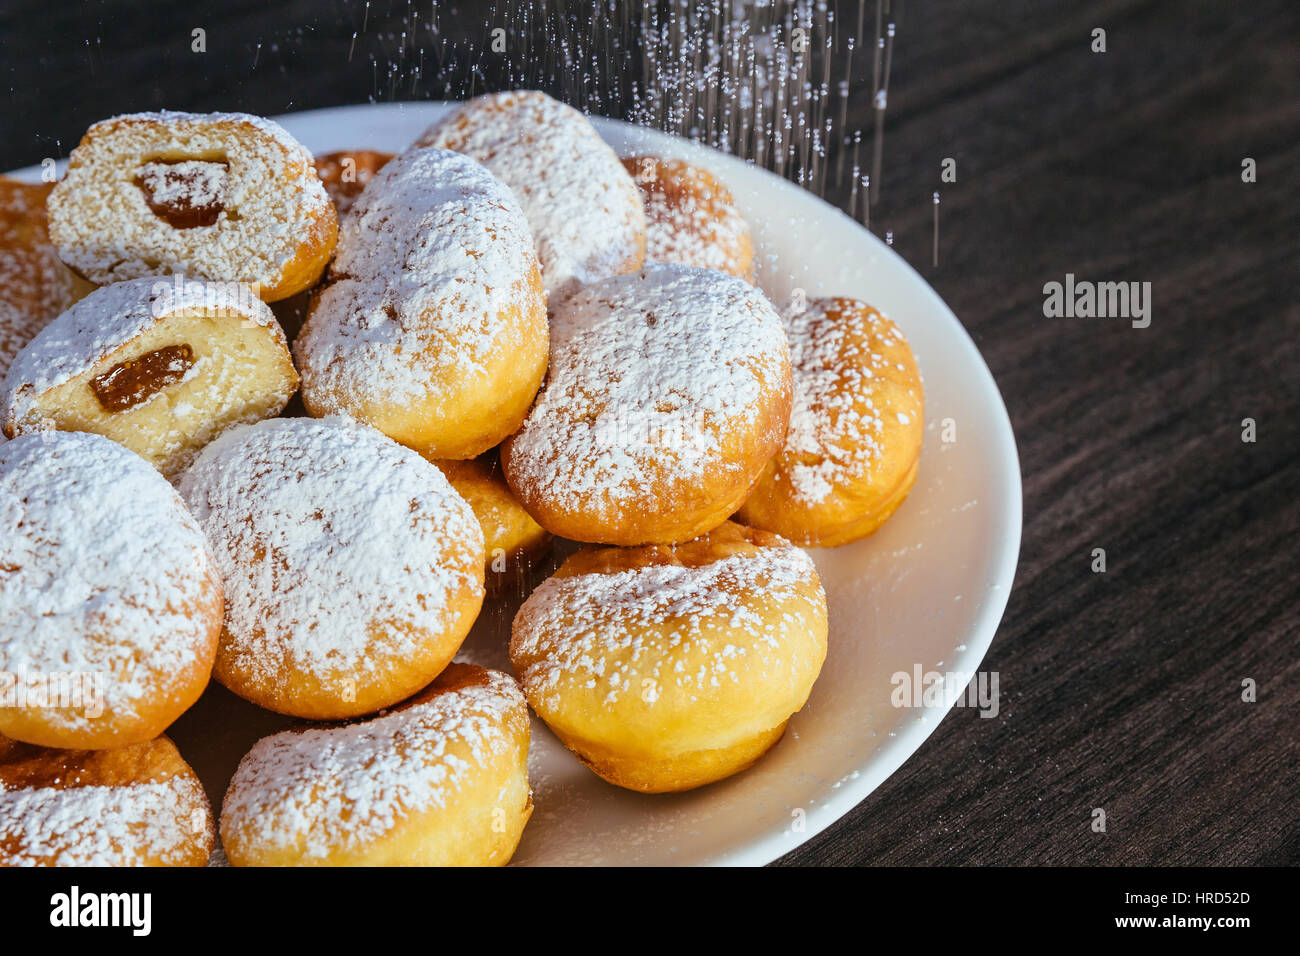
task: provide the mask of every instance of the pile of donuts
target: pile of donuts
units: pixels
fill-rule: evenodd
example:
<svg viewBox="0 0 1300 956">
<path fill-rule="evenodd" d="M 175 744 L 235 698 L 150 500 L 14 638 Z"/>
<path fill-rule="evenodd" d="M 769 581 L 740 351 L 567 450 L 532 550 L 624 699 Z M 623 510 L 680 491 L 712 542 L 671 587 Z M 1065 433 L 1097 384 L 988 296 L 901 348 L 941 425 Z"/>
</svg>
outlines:
<svg viewBox="0 0 1300 956">
<path fill-rule="evenodd" d="M 761 759 L 807 700 L 827 654 L 827 600 L 812 559 L 798 545 L 835 546 L 869 535 L 897 509 L 915 481 L 923 431 L 923 387 L 908 344 L 892 322 L 867 304 L 844 297 L 797 302 L 779 311 L 756 284 L 754 242 L 729 190 L 705 170 L 673 158 L 616 155 L 582 114 L 538 92 L 506 92 L 463 102 L 397 156 L 359 150 L 315 158 L 276 123 L 244 114 L 149 113 L 118 117 L 91 126 L 56 185 L 0 180 L 0 703 L 0 865 L 206 865 L 218 842 L 233 865 L 506 864 L 534 808 L 528 777 L 531 710 L 584 765 L 611 784 L 643 793 L 679 792 L 730 777 Z M 196 774 L 164 733 L 213 680 L 256 705 L 303 722 L 259 741 L 240 762 L 216 817 Z M 513 675 L 454 660 L 487 599 L 525 591 L 508 646 Z M 552 575 L 536 581 L 557 541 L 577 543 Z"/>
</svg>

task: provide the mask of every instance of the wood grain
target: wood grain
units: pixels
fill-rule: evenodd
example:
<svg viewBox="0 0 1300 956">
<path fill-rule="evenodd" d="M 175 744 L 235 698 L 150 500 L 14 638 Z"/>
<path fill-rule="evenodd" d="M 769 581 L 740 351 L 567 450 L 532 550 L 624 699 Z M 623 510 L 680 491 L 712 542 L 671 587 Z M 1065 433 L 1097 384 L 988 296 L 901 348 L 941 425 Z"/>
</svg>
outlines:
<svg viewBox="0 0 1300 956">
<path fill-rule="evenodd" d="M 881 200 L 872 217 L 961 317 L 993 370 L 1016 429 L 1024 479 L 1025 521 L 1020 567 L 1006 616 L 984 666 L 1001 674 L 1002 710 L 994 720 L 956 709 L 903 768 L 844 819 L 779 861 L 786 864 L 1294 864 L 1300 861 L 1300 654 L 1300 503 L 1300 309 L 1296 277 L 1300 251 L 1300 6 L 1289 0 L 1250 3 L 900 1 Z M 362 5 L 234 2 L 207 14 L 188 4 L 61 5 L 22 0 L 0 10 L 0 61 L 8 89 L 0 163 L 8 169 L 66 153 L 90 122 L 112 113 L 158 107 L 279 112 L 389 97 L 368 57 L 392 51 L 404 4 L 373 3 L 369 31 L 347 60 Z M 1044 318 L 1042 286 L 1070 272 L 1083 279 L 1152 282 L 1154 312 L 1147 330 L 1120 320 Z M 930 266 L 932 190 L 943 190 L 940 266 Z M 447 32 L 482 30 L 481 15 L 443 19 Z M 869 119 L 870 89 L 853 90 L 853 115 Z M 205 27 L 209 53 L 190 53 L 190 29 Z M 940 161 L 958 159 L 958 183 L 939 183 Z M 1108 53 L 1090 53 L 1090 31 L 1106 28 Z M 1258 183 L 1241 182 L 1241 160 L 1258 163 Z M 1242 679 L 1258 682 L 1258 702 L 1241 701 Z M 1107 811 L 1107 832 L 1091 832 L 1093 808 Z M 1242 443 L 1241 421 L 1257 421 L 1258 441 Z M 1108 554 L 1105 574 L 1090 571 L 1091 550 Z"/>
</svg>

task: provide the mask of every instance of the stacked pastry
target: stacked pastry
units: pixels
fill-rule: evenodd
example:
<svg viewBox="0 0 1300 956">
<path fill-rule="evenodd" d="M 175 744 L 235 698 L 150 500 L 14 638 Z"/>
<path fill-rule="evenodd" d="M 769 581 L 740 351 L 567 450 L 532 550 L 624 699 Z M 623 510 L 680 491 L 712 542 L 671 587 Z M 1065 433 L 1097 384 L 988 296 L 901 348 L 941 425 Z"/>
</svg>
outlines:
<svg viewBox="0 0 1300 956">
<path fill-rule="evenodd" d="M 512 856 L 533 808 L 527 769 L 531 708 L 586 767 L 614 785 L 648 793 L 698 788 L 744 770 L 775 745 L 808 699 L 827 653 L 827 600 L 811 558 L 795 544 L 839 545 L 871 533 L 901 504 L 915 480 L 924 418 L 919 374 L 902 333 L 869 305 L 840 297 L 778 312 L 755 282 L 753 239 L 730 191 L 706 170 L 674 158 L 616 156 L 581 114 L 537 92 L 485 95 L 452 111 L 396 157 L 363 149 L 314 158 L 274 122 L 238 114 L 136 114 L 92 126 L 53 191 L 15 185 L 0 197 L 0 421 L 9 440 L 0 449 L 0 675 L 10 675 L 0 722 L 0 864 L 203 865 L 215 841 L 214 815 L 193 772 L 163 733 L 213 679 L 254 704 L 304 722 L 258 743 L 240 763 L 220 808 L 220 840 L 235 865 L 504 864 Z M 487 599 L 532 588 L 516 615 L 508 653 L 516 676 L 453 661 Z M 540 583 L 537 569 L 556 538 L 580 547 Z"/>
</svg>

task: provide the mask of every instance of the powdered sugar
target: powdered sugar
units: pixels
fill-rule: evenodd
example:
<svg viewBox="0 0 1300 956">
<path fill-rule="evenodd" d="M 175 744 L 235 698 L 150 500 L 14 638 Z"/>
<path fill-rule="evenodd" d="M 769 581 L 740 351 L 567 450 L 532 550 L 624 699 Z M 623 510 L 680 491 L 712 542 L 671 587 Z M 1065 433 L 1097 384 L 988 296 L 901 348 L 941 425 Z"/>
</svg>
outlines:
<svg viewBox="0 0 1300 956">
<path fill-rule="evenodd" d="M 794 397 L 789 432 L 777 462 L 787 476 L 795 500 L 813 505 L 862 478 L 884 463 L 885 430 L 921 421 L 920 394 L 908 391 L 906 408 L 894 407 L 888 384 L 907 368 L 898 361 L 900 352 L 908 352 L 907 344 L 891 323 L 872 308 L 848 299 L 824 299 L 811 302 L 802 310 L 788 310 L 782 317 L 789 338 L 794 376 Z"/>
<path fill-rule="evenodd" d="M 237 831 L 241 838 L 265 847 L 296 850 L 309 860 L 361 847 L 387 834 L 407 815 L 453 806 L 459 789 L 479 770 L 517 745 L 514 735 L 525 720 L 525 702 L 514 680 L 498 672 L 487 670 L 485 682 L 460 686 L 395 712 L 351 725 L 280 733 L 259 741 L 241 761 L 221 808 L 223 832 Z"/>
<path fill-rule="evenodd" d="M 128 859 L 141 866 L 146 863 L 181 864 L 190 858 L 199 839 L 187 808 L 207 802 L 198 781 L 179 774 L 164 781 L 115 786 L 49 787 L 7 789 L 0 780 L 0 846 L 7 847 L 6 864 L 17 866 L 53 865 L 58 866 L 118 866 Z M 210 848 L 213 841 L 210 833 L 205 838 Z"/>
<path fill-rule="evenodd" d="M 728 459 L 718 435 L 749 420 L 767 389 L 776 388 L 788 374 L 788 351 L 778 315 L 759 290 L 741 280 L 715 271 L 675 265 L 653 265 L 631 275 L 619 276 L 585 286 L 557 308 L 551 323 L 551 363 L 549 379 L 509 451 L 513 485 L 523 484 L 558 508 L 587 508 L 598 514 L 656 493 L 654 473 L 668 472 L 685 482 L 747 468 L 747 463 Z"/>
<path fill-rule="evenodd" d="M 237 659 L 252 680 L 277 688 L 304 670 L 323 680 L 347 678 L 361 682 L 378 667 L 419 651 L 421 631 L 449 607 L 450 596 L 475 586 L 475 563 L 456 556 L 466 540 L 482 546 L 482 532 L 472 512 L 435 466 L 369 427 L 333 417 L 324 419 L 278 419 L 233 429 L 207 446 L 180 483 L 181 491 L 211 540 L 227 592 L 226 632 L 222 654 Z"/>
<path fill-rule="evenodd" d="M 577 682 L 603 690 L 605 704 L 615 704 L 624 693 L 636 693 L 648 705 L 656 702 L 644 690 L 671 686 L 687 694 L 704 694 L 724 681 L 737 681 L 742 659 L 778 650 L 787 638 L 751 605 L 753 595 L 774 603 L 803 595 L 810 585 L 820 589 L 814 564 L 803 551 L 779 539 L 782 543 L 731 554 L 698 567 L 663 562 L 626 570 L 551 577 L 536 589 L 520 609 L 514 623 L 511 655 L 517 666 L 526 661 L 519 678 L 534 705 L 559 706 L 565 685 Z M 724 632 L 702 626 L 720 621 L 726 624 Z"/>
<path fill-rule="evenodd" d="M 156 706 L 159 692 L 170 687 L 175 675 L 189 672 L 209 645 L 208 621 L 194 612 L 197 605 L 209 602 L 216 577 L 204 536 L 172 488 L 147 462 L 107 438 L 83 433 L 51 432 L 21 437 L 0 446 L 0 670 L 18 673 L 105 673 L 105 712 L 126 716 Z M 78 727 L 85 717 L 50 707 L 49 720 Z"/>
<path fill-rule="evenodd" d="M 643 260 L 645 220 L 639 191 L 617 157 L 582 114 L 538 91 L 514 91 L 479 97 L 452 111 L 417 140 L 416 147 L 435 146 L 468 154 L 511 189 L 518 198 L 532 232 L 548 296 L 566 295 L 576 284 L 593 281 L 637 267 Z"/>
<path fill-rule="evenodd" d="M 388 162 L 372 179 L 343 220 L 330 284 L 322 291 L 294 348 L 307 393 L 316 403 L 342 393 L 361 403 L 390 402 L 425 396 L 436 379 L 479 380 L 483 388 L 491 388 L 485 366 L 523 347 L 527 324 L 516 318 L 528 311 L 527 292 L 536 262 L 525 218 L 511 192 L 468 158 L 445 150 L 427 149 L 406 153 Z"/>
</svg>

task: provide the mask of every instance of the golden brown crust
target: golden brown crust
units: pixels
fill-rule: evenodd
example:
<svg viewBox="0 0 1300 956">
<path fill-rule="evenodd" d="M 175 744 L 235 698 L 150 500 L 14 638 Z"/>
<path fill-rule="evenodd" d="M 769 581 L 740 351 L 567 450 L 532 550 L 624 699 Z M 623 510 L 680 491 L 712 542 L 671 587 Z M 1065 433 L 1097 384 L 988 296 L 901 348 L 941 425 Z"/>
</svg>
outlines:
<svg viewBox="0 0 1300 956">
<path fill-rule="evenodd" d="M 647 219 L 646 261 L 676 263 L 720 270 L 754 282 L 753 243 L 748 225 L 738 211 L 730 190 L 707 170 L 682 160 L 646 155 L 624 157 L 623 164 L 640 188 Z"/>
<path fill-rule="evenodd" d="M 900 507 L 916 480 L 924 430 L 924 404 L 921 377 L 905 337 L 892 322 L 867 304 L 848 298 L 829 298 L 811 301 L 803 314 L 785 317 L 790 333 L 796 404 L 784 447 L 767 465 L 755 489 L 736 514 L 737 520 L 772 530 L 804 545 L 838 546 L 871 534 Z"/>
<path fill-rule="evenodd" d="M 393 153 L 361 149 L 332 152 L 315 158 L 315 164 L 317 173 L 335 206 L 340 217 L 350 209 L 355 199 L 374 175 L 393 157 Z"/>
<path fill-rule="evenodd" d="M 728 522 L 704 537 L 680 545 L 631 548 L 585 548 L 574 555 L 523 604 L 514 622 L 509 652 L 531 706 L 565 744 L 597 774 L 618 785 L 646 792 L 669 792 L 700 786 L 745 769 L 779 739 L 790 716 L 802 707 L 826 657 L 826 598 L 810 558 L 778 536 Z"/>
<path fill-rule="evenodd" d="M 216 839 L 212 809 L 196 776 L 169 739 L 162 737 L 110 750 L 63 750 L 49 749 L 0 737 L 0 865 L 205 866 Z"/>
<path fill-rule="evenodd" d="M 473 510 L 483 530 L 486 556 L 485 581 L 488 595 L 497 595 L 524 585 L 529 573 L 551 549 L 552 536 L 529 515 L 507 484 L 495 450 L 470 460 L 434 460 L 452 485 Z"/>
</svg>

